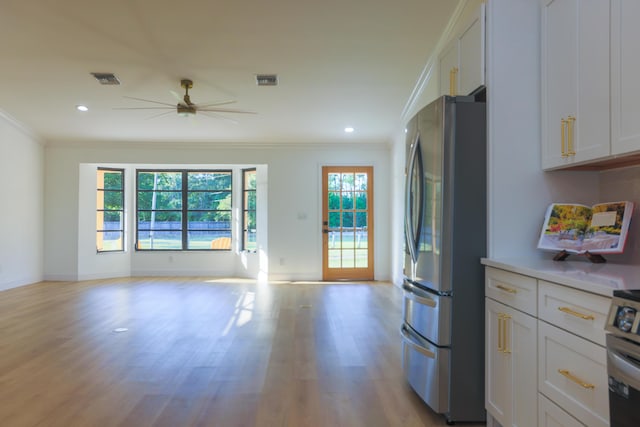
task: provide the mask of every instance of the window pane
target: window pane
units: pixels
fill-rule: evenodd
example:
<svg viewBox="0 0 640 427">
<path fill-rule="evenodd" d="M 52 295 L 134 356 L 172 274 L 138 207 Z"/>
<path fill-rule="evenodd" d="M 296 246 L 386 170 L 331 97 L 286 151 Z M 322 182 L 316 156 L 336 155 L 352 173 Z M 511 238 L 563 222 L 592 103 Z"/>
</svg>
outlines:
<svg viewBox="0 0 640 427">
<path fill-rule="evenodd" d="M 360 249 L 363 248 L 368 248 L 368 231 L 365 229 L 358 229 L 360 230 L 356 230 L 356 243 L 355 247 Z"/>
<path fill-rule="evenodd" d="M 361 192 L 357 192 L 356 195 L 356 209 L 360 210 L 364 210 L 367 209 L 367 193 Z"/>
<path fill-rule="evenodd" d="M 244 209 L 247 210 L 256 210 L 256 195 L 255 191 L 247 191 L 246 193 L 245 191 L 244 204 Z"/>
<path fill-rule="evenodd" d="M 182 172 L 163 172 L 159 171 L 155 172 L 138 172 L 138 190 L 182 190 Z"/>
<path fill-rule="evenodd" d="M 252 251 L 256 251 L 257 249 L 256 235 L 255 231 L 250 230 L 245 233 L 245 237 L 244 248 L 246 250 Z"/>
<path fill-rule="evenodd" d="M 341 251 L 339 250 L 329 250 L 328 253 L 328 267 L 331 268 L 340 268 L 341 266 Z"/>
<path fill-rule="evenodd" d="M 254 170 L 250 171 L 245 171 L 244 174 L 244 188 L 247 190 L 254 190 L 257 188 L 256 185 L 256 172 L 257 171 Z"/>
<path fill-rule="evenodd" d="M 105 211 L 103 212 L 99 212 L 97 226 L 99 230 L 123 230 L 123 211 Z"/>
<path fill-rule="evenodd" d="M 97 245 L 97 251 L 123 251 L 123 233 L 120 231 L 110 231 L 104 232 L 99 230 L 96 237 Z"/>
<path fill-rule="evenodd" d="M 207 230 L 205 231 L 189 231 L 188 236 L 188 249 L 196 249 L 205 250 L 216 249 L 227 250 L 231 249 L 231 231 L 229 230 L 222 231 L 212 230 Z"/>
<path fill-rule="evenodd" d="M 357 173 L 355 176 L 355 190 L 360 191 L 366 191 L 367 189 L 367 174 L 365 173 Z"/>
<path fill-rule="evenodd" d="M 360 250 L 362 249 L 357 249 L 355 252 L 355 267 L 358 268 L 367 268 L 368 266 L 368 252 L 366 249 Z"/>
<path fill-rule="evenodd" d="M 174 211 L 162 211 L 158 212 L 138 212 L 138 224 L 137 228 L 140 230 L 182 230 L 182 213 Z"/>
<path fill-rule="evenodd" d="M 157 250 L 182 250 L 182 235 L 181 231 L 144 231 L 138 230 L 137 248 L 141 250 L 148 250 L 152 249 Z"/>
<path fill-rule="evenodd" d="M 123 191 L 98 191 L 99 197 L 102 196 L 103 200 L 102 201 L 104 209 L 111 210 L 119 210 L 123 209 Z"/>
<path fill-rule="evenodd" d="M 328 192 L 328 209 L 332 210 L 336 210 L 340 209 L 340 193 L 338 192 L 330 191 L 332 192 Z"/>
<path fill-rule="evenodd" d="M 341 254 L 342 267 L 345 268 L 354 268 L 355 266 L 354 251 L 352 250 L 343 250 Z"/>
<path fill-rule="evenodd" d="M 231 230 L 230 212 L 202 211 L 194 212 L 192 211 L 188 213 L 188 226 L 189 230 Z"/>
<path fill-rule="evenodd" d="M 341 189 L 344 191 L 350 191 L 354 189 L 354 174 L 350 173 L 345 173 L 343 174 L 342 175 L 342 184 Z"/>
<path fill-rule="evenodd" d="M 342 193 L 342 209 L 348 210 L 353 209 L 353 192 L 346 192 Z"/>
<path fill-rule="evenodd" d="M 342 234 L 342 248 L 354 248 L 355 242 L 355 233 L 352 231 L 343 231 Z"/>
<path fill-rule="evenodd" d="M 329 228 L 331 229 L 340 227 L 340 213 L 338 212 L 330 212 L 329 215 Z"/>
<path fill-rule="evenodd" d="M 338 173 L 329 173 L 328 176 L 328 189 L 333 191 L 340 190 L 340 182 L 341 184 L 340 176 L 342 176 Z"/>
<path fill-rule="evenodd" d="M 138 209 L 147 210 L 171 210 L 182 209 L 182 192 L 138 192 Z"/>
<path fill-rule="evenodd" d="M 231 192 L 223 191 L 217 191 L 215 192 L 190 192 L 188 195 L 188 209 L 223 210 L 231 210 Z"/>
<path fill-rule="evenodd" d="M 224 172 L 188 172 L 188 190 L 231 190 L 231 172 L 226 171 Z"/>
<path fill-rule="evenodd" d="M 356 215 L 356 225 L 354 225 L 358 228 L 367 227 L 367 213 L 365 212 L 358 212 L 354 215 Z"/>
<path fill-rule="evenodd" d="M 352 212 L 343 212 L 342 215 L 342 225 L 343 229 L 346 228 L 350 228 L 354 227 L 354 213 Z"/>
<path fill-rule="evenodd" d="M 103 185 L 98 188 L 109 189 L 121 190 L 123 187 L 123 171 L 111 171 L 103 170 L 99 171 L 103 176 Z"/>
<path fill-rule="evenodd" d="M 247 230 L 251 231 L 251 230 L 255 231 L 256 225 L 256 212 L 254 211 L 248 211 L 244 213 L 244 223 Z"/>
</svg>

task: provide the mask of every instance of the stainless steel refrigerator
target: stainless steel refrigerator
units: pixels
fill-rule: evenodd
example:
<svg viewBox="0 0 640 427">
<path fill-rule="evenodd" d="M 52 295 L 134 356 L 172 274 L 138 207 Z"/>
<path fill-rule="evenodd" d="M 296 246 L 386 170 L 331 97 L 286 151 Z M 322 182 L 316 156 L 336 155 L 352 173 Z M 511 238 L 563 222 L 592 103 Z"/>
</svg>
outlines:
<svg viewBox="0 0 640 427">
<path fill-rule="evenodd" d="M 444 415 L 448 423 L 485 420 L 484 397 L 484 271 L 479 260 L 486 254 L 486 110 L 484 102 L 475 102 L 474 97 L 452 97 L 444 96 L 422 109 L 407 125 L 407 153 L 405 199 L 405 240 L 403 324 L 401 328 L 403 371 L 409 383 L 419 396 L 435 411 Z"/>
</svg>

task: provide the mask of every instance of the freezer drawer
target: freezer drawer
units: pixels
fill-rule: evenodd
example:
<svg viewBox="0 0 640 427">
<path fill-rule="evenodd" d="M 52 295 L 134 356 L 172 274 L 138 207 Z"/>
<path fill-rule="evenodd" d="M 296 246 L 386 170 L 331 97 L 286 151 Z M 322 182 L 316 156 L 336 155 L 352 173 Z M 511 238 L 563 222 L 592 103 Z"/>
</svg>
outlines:
<svg viewBox="0 0 640 427">
<path fill-rule="evenodd" d="M 449 381 L 450 359 L 450 349 L 437 347 L 419 337 L 409 326 L 403 325 L 401 329 L 402 341 L 402 359 L 404 375 L 417 394 L 437 413 L 445 414 L 449 413 L 449 405 L 450 385 Z"/>
<path fill-rule="evenodd" d="M 452 298 L 449 296 L 440 296 L 426 291 L 414 285 L 409 281 L 405 281 L 403 285 L 404 295 L 404 304 L 403 311 L 404 323 L 408 325 L 423 337 L 439 346 L 449 346 L 451 343 L 451 302 Z"/>
</svg>

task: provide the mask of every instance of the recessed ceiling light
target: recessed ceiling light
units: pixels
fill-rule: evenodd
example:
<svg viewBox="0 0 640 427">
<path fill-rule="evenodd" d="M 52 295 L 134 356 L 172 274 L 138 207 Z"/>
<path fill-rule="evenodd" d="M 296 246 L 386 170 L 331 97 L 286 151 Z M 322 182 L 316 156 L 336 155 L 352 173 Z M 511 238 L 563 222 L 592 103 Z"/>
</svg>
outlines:
<svg viewBox="0 0 640 427">
<path fill-rule="evenodd" d="M 344 131 L 347 133 L 351 133 L 354 132 L 355 129 L 352 127 L 345 127 Z"/>
<path fill-rule="evenodd" d="M 77 105 L 76 108 L 78 111 L 84 112 L 88 111 L 88 107 L 84 105 Z"/>
</svg>

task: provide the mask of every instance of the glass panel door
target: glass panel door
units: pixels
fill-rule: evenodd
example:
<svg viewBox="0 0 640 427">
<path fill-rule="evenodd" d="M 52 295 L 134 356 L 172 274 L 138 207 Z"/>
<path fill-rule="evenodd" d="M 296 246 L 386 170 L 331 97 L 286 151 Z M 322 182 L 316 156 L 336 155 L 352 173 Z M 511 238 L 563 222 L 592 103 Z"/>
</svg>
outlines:
<svg viewBox="0 0 640 427">
<path fill-rule="evenodd" d="M 372 216 L 373 174 L 373 167 L 328 167 L 323 167 L 323 280 L 373 280 L 373 220 Z"/>
</svg>

